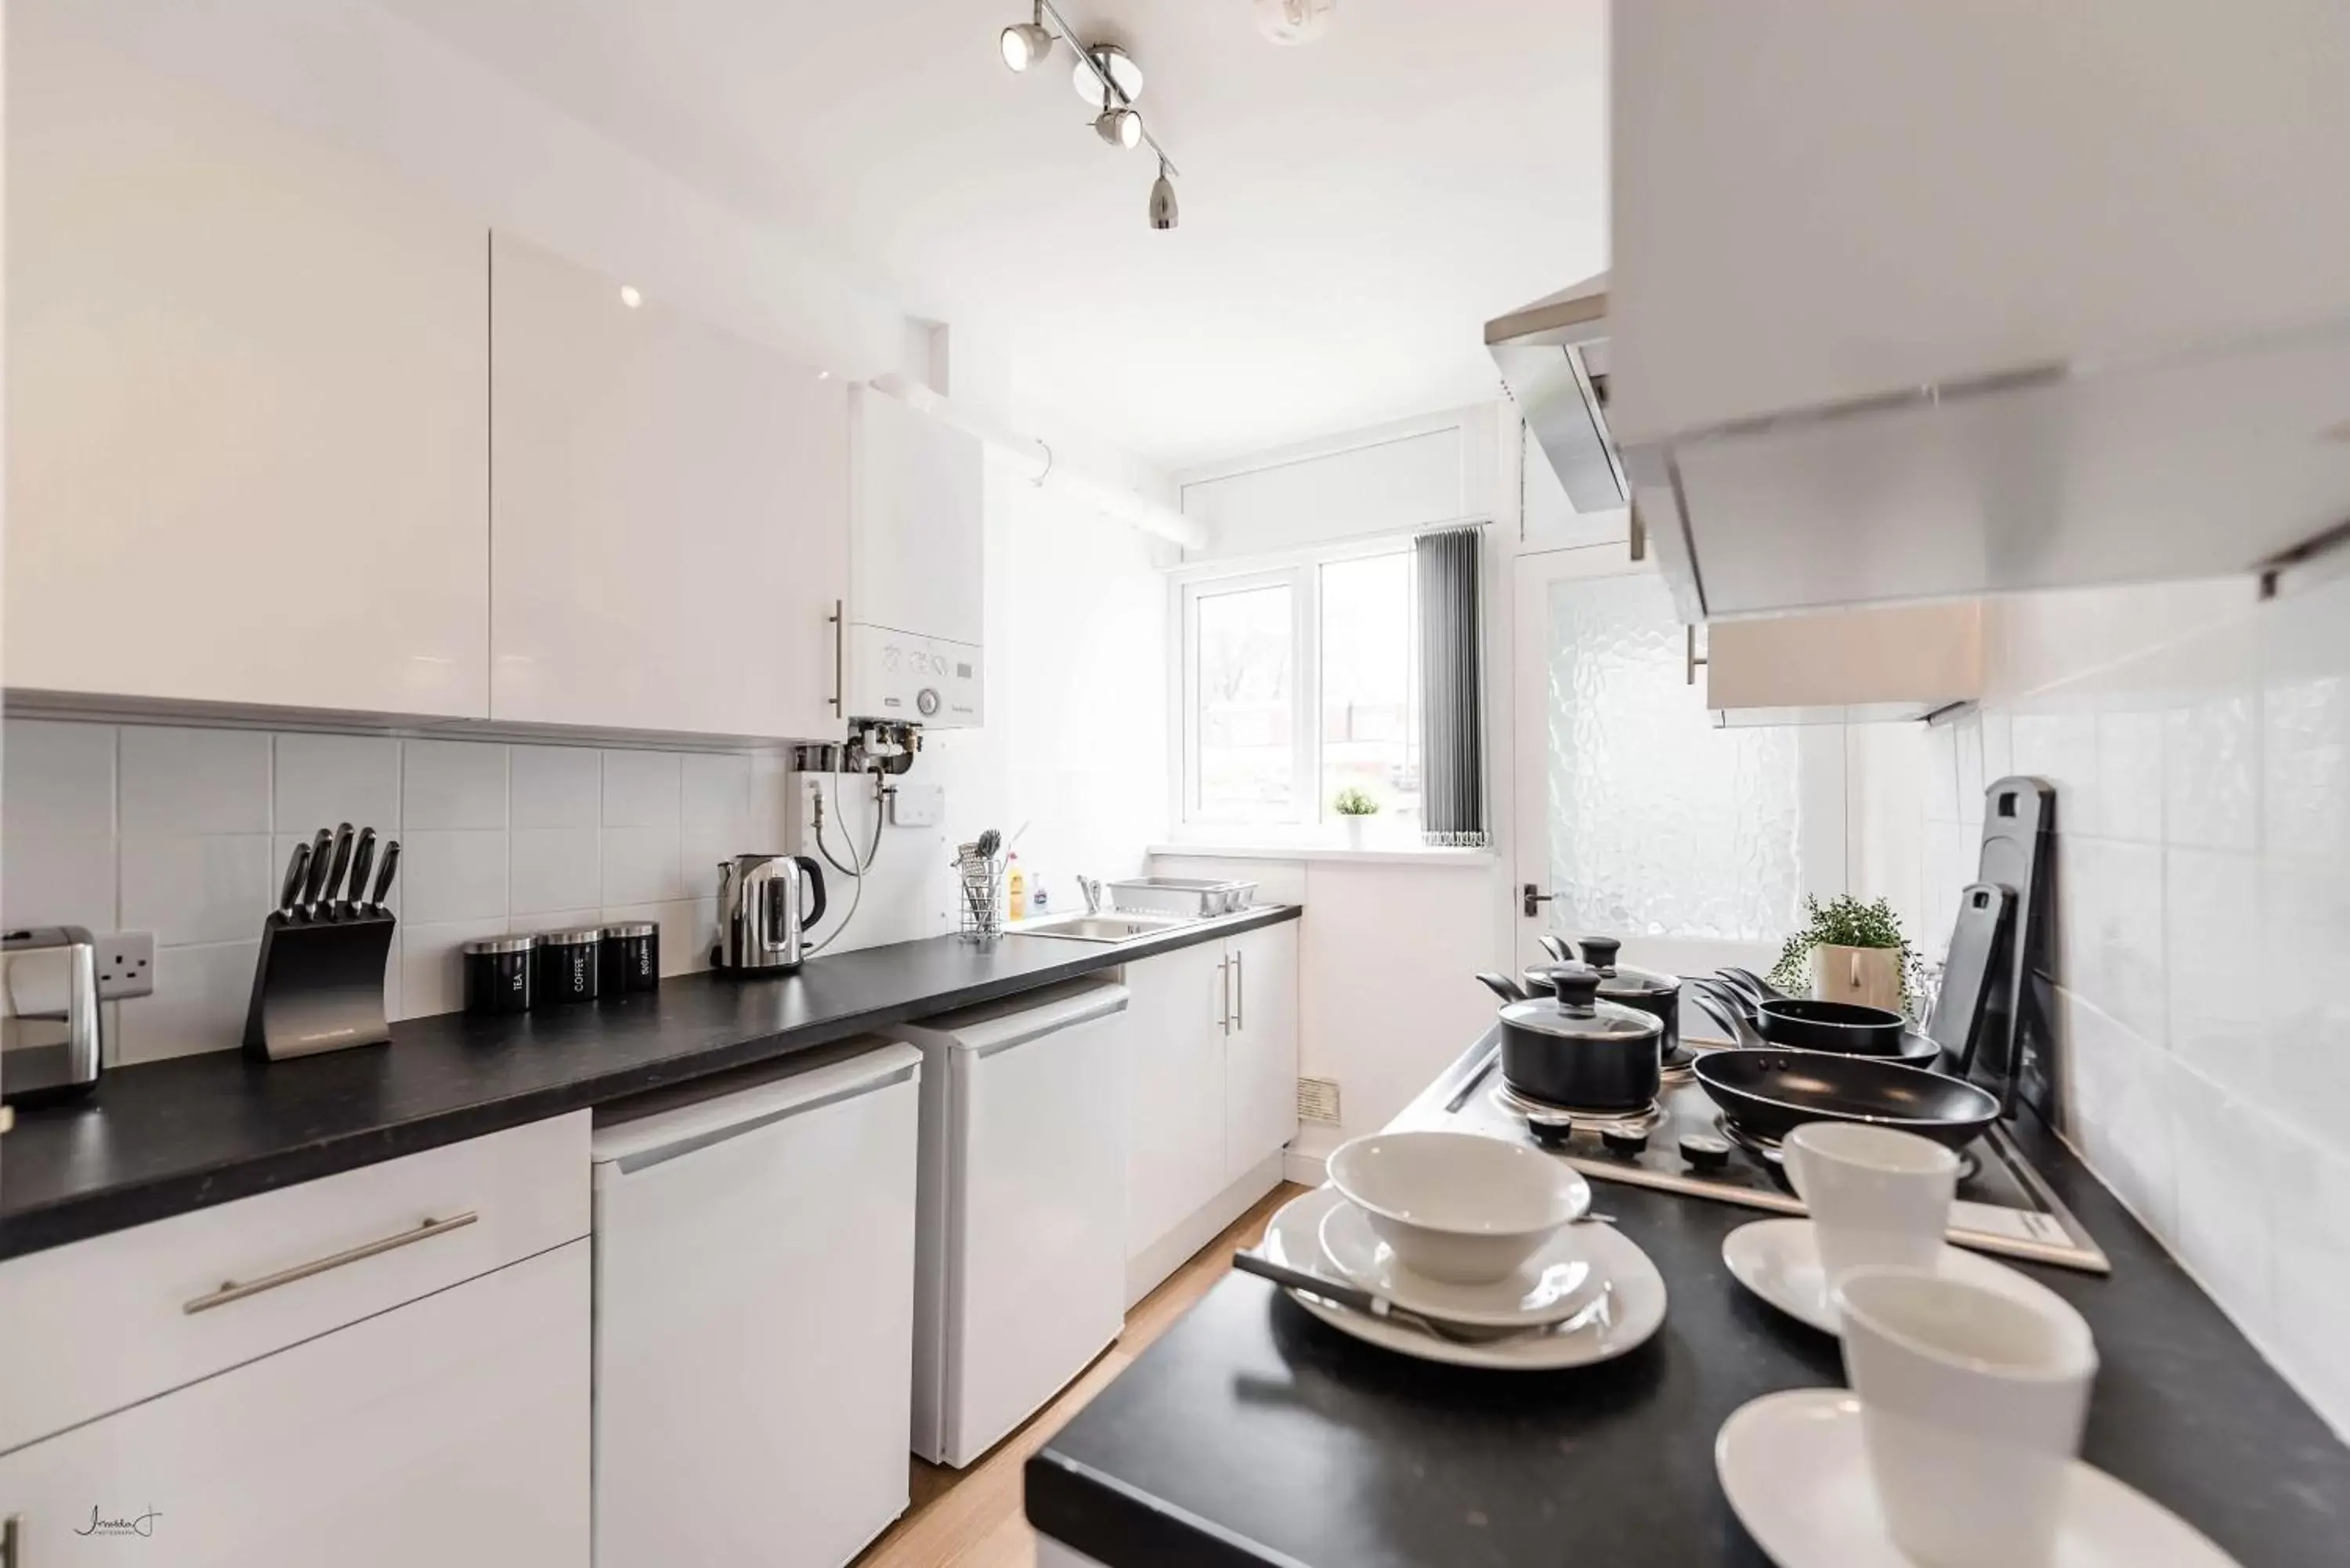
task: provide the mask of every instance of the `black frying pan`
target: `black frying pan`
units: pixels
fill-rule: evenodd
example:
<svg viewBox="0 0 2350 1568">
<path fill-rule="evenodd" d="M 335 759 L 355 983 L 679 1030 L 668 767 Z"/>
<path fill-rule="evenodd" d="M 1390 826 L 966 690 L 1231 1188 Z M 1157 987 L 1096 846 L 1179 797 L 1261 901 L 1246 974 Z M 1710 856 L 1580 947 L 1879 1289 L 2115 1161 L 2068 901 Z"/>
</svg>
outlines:
<svg viewBox="0 0 2350 1568">
<path fill-rule="evenodd" d="M 1887 1059 L 1803 1051 L 1734 1050 L 1700 1055 L 1691 1071 L 1707 1094 L 1742 1131 L 1775 1142 L 1805 1122 L 1826 1120 L 1881 1125 L 1912 1132 L 1958 1149 L 1972 1140 L 1998 1117 L 1999 1099 L 1971 1083 Z"/>
<path fill-rule="evenodd" d="M 1819 1049 L 1866 1054 L 1923 1067 L 1934 1066 L 1941 1054 L 1941 1047 L 1933 1037 L 1914 1030 L 1904 1031 L 1898 1049 L 1890 1053 L 1852 1053 L 1840 1035 L 1826 1035 L 1835 1044 L 1809 1048 L 1790 1041 L 1767 1039 L 1758 1026 L 1757 1010 L 1742 1000 L 1743 993 L 1724 982 L 1704 977 L 1690 977 L 1691 1002 L 1711 1017 L 1734 1044 L 1748 1049 Z"/>
<path fill-rule="evenodd" d="M 1898 1012 L 1860 1004 L 1807 998 L 1767 997 L 1756 1003 L 1754 1022 L 1760 1033 L 1775 1045 L 1878 1056 L 1900 1055 L 1908 1021 Z"/>
</svg>

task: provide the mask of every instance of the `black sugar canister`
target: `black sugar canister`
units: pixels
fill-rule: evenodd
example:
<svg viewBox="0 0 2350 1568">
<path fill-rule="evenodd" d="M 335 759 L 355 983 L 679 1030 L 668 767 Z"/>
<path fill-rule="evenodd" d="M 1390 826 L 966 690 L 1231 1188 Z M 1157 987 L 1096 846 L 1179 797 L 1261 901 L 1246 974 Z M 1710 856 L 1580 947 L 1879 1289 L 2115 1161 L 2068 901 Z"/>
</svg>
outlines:
<svg viewBox="0 0 2350 1568">
<path fill-rule="evenodd" d="M 533 956 L 537 939 L 528 936 L 494 938 L 465 944 L 462 950 L 465 1009 L 468 1013 L 508 1014 L 525 1012 L 532 1009 L 534 998 Z"/>
<path fill-rule="evenodd" d="M 536 956 L 537 1004 L 593 1001 L 598 994 L 598 951 L 603 929 L 589 927 L 544 932 L 538 936 Z"/>
<path fill-rule="evenodd" d="M 600 946 L 601 992 L 607 997 L 657 989 L 660 979 L 659 926 L 652 922 L 622 922 L 603 927 Z"/>
</svg>

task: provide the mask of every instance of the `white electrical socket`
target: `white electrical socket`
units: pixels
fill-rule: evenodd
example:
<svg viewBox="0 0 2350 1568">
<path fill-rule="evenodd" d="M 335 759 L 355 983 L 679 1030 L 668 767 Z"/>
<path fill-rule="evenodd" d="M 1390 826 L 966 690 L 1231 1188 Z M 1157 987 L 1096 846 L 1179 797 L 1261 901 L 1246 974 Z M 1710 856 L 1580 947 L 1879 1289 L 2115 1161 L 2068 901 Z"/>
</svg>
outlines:
<svg viewBox="0 0 2350 1568">
<path fill-rule="evenodd" d="M 156 941 L 151 932 L 127 932 L 100 936 L 95 939 L 98 995 L 100 1001 L 112 1001 L 152 995 Z"/>
</svg>

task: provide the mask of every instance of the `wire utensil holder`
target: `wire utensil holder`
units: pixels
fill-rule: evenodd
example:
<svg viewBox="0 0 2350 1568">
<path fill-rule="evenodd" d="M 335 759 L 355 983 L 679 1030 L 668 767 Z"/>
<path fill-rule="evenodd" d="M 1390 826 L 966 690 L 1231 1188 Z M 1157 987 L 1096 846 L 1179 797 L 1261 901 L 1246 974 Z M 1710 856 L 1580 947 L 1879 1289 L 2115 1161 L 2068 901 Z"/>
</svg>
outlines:
<svg viewBox="0 0 2350 1568">
<path fill-rule="evenodd" d="M 1003 934 L 1002 889 L 1008 863 L 1003 856 L 982 846 L 999 837 L 992 832 L 978 842 L 960 846 L 953 866 L 958 877 L 958 935 L 964 940 L 981 942 L 992 941 Z"/>
</svg>

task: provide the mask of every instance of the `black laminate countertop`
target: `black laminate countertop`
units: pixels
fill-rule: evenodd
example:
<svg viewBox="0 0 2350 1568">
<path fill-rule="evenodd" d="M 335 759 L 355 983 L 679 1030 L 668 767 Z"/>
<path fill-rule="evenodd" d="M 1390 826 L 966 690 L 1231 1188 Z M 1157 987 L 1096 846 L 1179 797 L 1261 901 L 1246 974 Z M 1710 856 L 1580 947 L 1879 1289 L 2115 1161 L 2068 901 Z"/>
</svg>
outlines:
<svg viewBox="0 0 2350 1568">
<path fill-rule="evenodd" d="M 0 1138 L 0 1258 L 15 1256 L 749 1064 L 955 1008 L 1000 999 L 1202 941 L 1299 918 L 1295 906 L 1270 906 L 1115 946 L 1013 934 L 987 946 L 948 936 L 816 957 L 790 977 L 742 981 L 701 974 L 670 979 L 654 992 L 505 1019 L 446 1014 L 394 1024 L 391 1044 L 275 1063 L 254 1062 L 231 1050 L 109 1071 L 92 1097 L 78 1104 L 20 1111 L 14 1130 Z"/>
<path fill-rule="evenodd" d="M 1578 1563 L 1621 1568 L 1768 1563 L 1730 1510 L 1715 1475 L 1712 1447 L 1721 1424 L 1744 1402 L 1777 1389 L 1845 1385 L 1835 1340 L 1784 1317 L 1731 1280 L 1720 1256 L 1724 1234 L 1759 1217 L 1752 1210 L 1618 1184 L 1597 1183 L 1601 1205 L 1657 1262 L 1670 1293 L 1667 1321 L 1648 1344 L 1607 1366 L 1540 1375 L 1461 1370 L 1408 1360 L 1338 1334 L 1255 1278 L 1229 1276 L 1032 1458 L 1025 1469 L 1026 1513 L 1035 1528 L 1111 1568 L 1276 1564 L 1285 1568 L 1473 1568 Z M 2350 1452 L 2111 1195 L 2043 1130 L 2022 1127 L 2018 1141 L 2112 1259 L 2111 1278 L 2020 1264 L 2076 1306 L 2093 1325 L 2101 1359 L 2083 1457 L 2188 1519 L 2247 1568 L 2307 1568 L 2350 1562 Z M 1487 1048 L 1482 1041 L 1446 1076 L 1458 1074 Z"/>
</svg>

